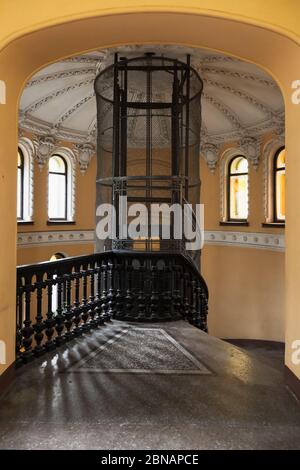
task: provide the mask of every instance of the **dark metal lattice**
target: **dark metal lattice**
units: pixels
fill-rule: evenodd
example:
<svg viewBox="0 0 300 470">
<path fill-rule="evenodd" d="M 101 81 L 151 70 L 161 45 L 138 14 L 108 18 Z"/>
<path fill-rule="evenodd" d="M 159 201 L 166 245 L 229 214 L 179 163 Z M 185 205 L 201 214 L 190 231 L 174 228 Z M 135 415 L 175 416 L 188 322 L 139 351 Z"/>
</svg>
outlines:
<svg viewBox="0 0 300 470">
<path fill-rule="evenodd" d="M 144 203 L 148 207 L 152 203 L 183 204 L 187 201 L 194 206 L 200 199 L 199 151 L 200 143 L 202 81 L 197 73 L 190 65 L 189 55 L 186 63 L 171 58 L 157 57 L 150 52 L 143 56 L 133 59 L 119 58 L 116 53 L 114 64 L 102 71 L 95 80 L 95 88 L 97 100 L 98 139 L 97 158 L 98 163 L 97 178 L 97 206 L 102 203 L 113 203 L 118 215 L 118 202 L 121 195 L 126 195 L 129 205 L 134 202 Z M 121 240 L 117 231 L 116 239 L 111 242 L 97 240 L 96 251 L 103 251 L 108 248 L 171 251 L 184 252 L 184 243 L 180 240 L 154 240 L 150 237 L 143 240 Z"/>
</svg>

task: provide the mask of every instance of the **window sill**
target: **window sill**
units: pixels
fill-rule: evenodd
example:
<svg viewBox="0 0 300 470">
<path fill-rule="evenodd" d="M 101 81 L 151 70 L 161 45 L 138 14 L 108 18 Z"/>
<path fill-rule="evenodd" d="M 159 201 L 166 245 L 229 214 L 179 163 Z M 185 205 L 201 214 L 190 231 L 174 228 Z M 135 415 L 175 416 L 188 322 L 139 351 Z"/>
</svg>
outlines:
<svg viewBox="0 0 300 470">
<path fill-rule="evenodd" d="M 28 221 L 22 220 L 18 220 L 17 223 L 19 225 L 34 225 L 34 221 Z"/>
<path fill-rule="evenodd" d="M 47 224 L 48 226 L 59 225 L 75 225 L 76 223 L 75 221 L 59 220 L 47 220 Z"/>
<path fill-rule="evenodd" d="M 223 226 L 249 226 L 249 222 L 247 221 L 222 221 L 218 223 L 220 224 L 218 225 Z"/>
<path fill-rule="evenodd" d="M 269 223 L 262 223 L 262 227 L 267 228 L 285 228 L 285 223 L 279 222 L 271 222 Z"/>
</svg>

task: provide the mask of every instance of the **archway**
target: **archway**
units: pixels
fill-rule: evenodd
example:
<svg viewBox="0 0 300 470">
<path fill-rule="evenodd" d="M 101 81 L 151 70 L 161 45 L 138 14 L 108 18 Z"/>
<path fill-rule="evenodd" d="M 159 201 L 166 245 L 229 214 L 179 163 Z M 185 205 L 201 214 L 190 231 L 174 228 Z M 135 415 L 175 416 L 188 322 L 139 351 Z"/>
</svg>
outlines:
<svg viewBox="0 0 300 470">
<path fill-rule="evenodd" d="M 7 85 L 6 98 L 6 105 L 0 105 L 0 125 L 3 132 L 1 165 L 2 181 L 0 197 L 1 201 L 1 218 L 6 221 L 6 229 L 1 235 L 1 245 L 6 248 L 3 255 L 0 280 L 3 303 L 3 310 L 1 318 L 1 330 L 7 345 L 7 367 L 14 361 L 14 348 L 13 344 L 15 295 L 14 287 L 11 282 L 15 275 L 15 250 L 16 228 L 15 213 L 5 203 L 8 194 L 12 195 L 11 200 L 14 208 L 16 191 L 15 164 L 14 154 L 17 143 L 17 118 L 18 99 L 25 81 L 36 71 L 47 64 L 60 58 L 101 47 L 127 43 L 177 43 L 195 47 L 200 46 L 221 51 L 254 63 L 268 71 L 280 83 L 286 104 L 287 169 L 289 182 L 287 197 L 286 264 L 286 334 L 287 342 L 286 363 L 296 376 L 300 376 L 298 368 L 291 360 L 292 345 L 300 330 L 300 320 L 297 316 L 299 276 L 298 262 L 300 251 L 297 236 L 299 225 L 297 218 L 300 208 L 300 199 L 298 195 L 298 175 L 300 171 L 300 164 L 296 157 L 299 150 L 299 145 L 297 137 L 298 109 L 290 100 L 290 84 L 300 74 L 298 56 L 298 44 L 292 39 L 270 30 L 261 19 L 256 21 L 257 26 L 240 20 L 241 16 L 232 14 L 231 19 L 211 16 L 197 14 L 192 7 L 186 7 L 184 12 L 166 12 L 142 11 L 128 13 L 125 7 L 116 14 L 104 17 L 104 6 L 100 16 L 64 23 L 63 13 L 59 19 L 46 18 L 43 29 L 33 32 L 28 28 L 27 34 L 9 43 L 1 53 L 0 60 L 3 79 Z"/>
</svg>

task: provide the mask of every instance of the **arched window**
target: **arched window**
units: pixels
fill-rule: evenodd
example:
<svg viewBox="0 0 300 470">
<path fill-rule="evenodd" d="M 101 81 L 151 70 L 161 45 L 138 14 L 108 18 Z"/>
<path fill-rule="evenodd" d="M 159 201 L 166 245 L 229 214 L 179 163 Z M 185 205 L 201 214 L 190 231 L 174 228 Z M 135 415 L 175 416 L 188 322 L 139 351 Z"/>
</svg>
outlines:
<svg viewBox="0 0 300 470">
<path fill-rule="evenodd" d="M 33 158 L 34 152 L 34 146 L 31 140 L 25 137 L 21 137 L 19 140 L 17 154 L 17 217 L 18 223 L 32 222 L 33 216 L 33 182 L 34 162 Z"/>
<path fill-rule="evenodd" d="M 229 161 L 228 172 L 228 186 L 227 190 L 228 204 L 228 221 L 246 221 L 248 217 L 248 162 L 246 158 L 240 155 L 234 157 Z"/>
<path fill-rule="evenodd" d="M 19 147 L 18 149 L 18 156 L 17 177 L 17 219 L 19 220 L 23 220 L 24 214 L 24 157 L 23 153 Z"/>
<path fill-rule="evenodd" d="M 274 189 L 273 193 L 274 215 L 274 222 L 285 222 L 285 148 L 283 147 L 278 150 L 275 155 L 274 160 Z"/>
<path fill-rule="evenodd" d="M 54 155 L 49 159 L 48 170 L 48 216 L 49 220 L 68 220 L 68 169 L 66 160 L 62 157 L 58 155 Z"/>
</svg>

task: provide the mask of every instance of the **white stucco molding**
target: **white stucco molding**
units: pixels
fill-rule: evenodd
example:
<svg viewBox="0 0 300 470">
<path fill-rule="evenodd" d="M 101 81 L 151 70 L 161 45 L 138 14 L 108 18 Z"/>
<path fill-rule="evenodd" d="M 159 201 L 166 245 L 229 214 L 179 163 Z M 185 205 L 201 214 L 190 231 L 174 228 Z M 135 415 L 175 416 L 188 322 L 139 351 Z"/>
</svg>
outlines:
<svg viewBox="0 0 300 470">
<path fill-rule="evenodd" d="M 285 251 L 285 240 L 283 234 L 273 234 L 257 232 L 244 232 L 222 231 L 205 231 L 205 244 L 212 245 L 228 246 L 250 248 L 262 249 L 276 251 Z"/>
<path fill-rule="evenodd" d="M 284 251 L 285 247 L 284 234 L 255 233 L 251 232 L 217 231 L 209 231 L 205 230 L 205 244 L 212 245 L 229 246 L 262 249 L 277 251 Z M 94 244 L 94 230 L 69 230 L 67 231 L 30 232 L 18 233 L 17 243 L 19 248 L 51 245 L 84 244 Z"/>
<path fill-rule="evenodd" d="M 94 242 L 94 230 L 64 230 L 62 231 L 32 232 L 28 232 L 18 233 L 17 242 L 18 248 L 34 247 L 48 245 L 54 245 L 77 244 L 90 244 Z"/>
</svg>

